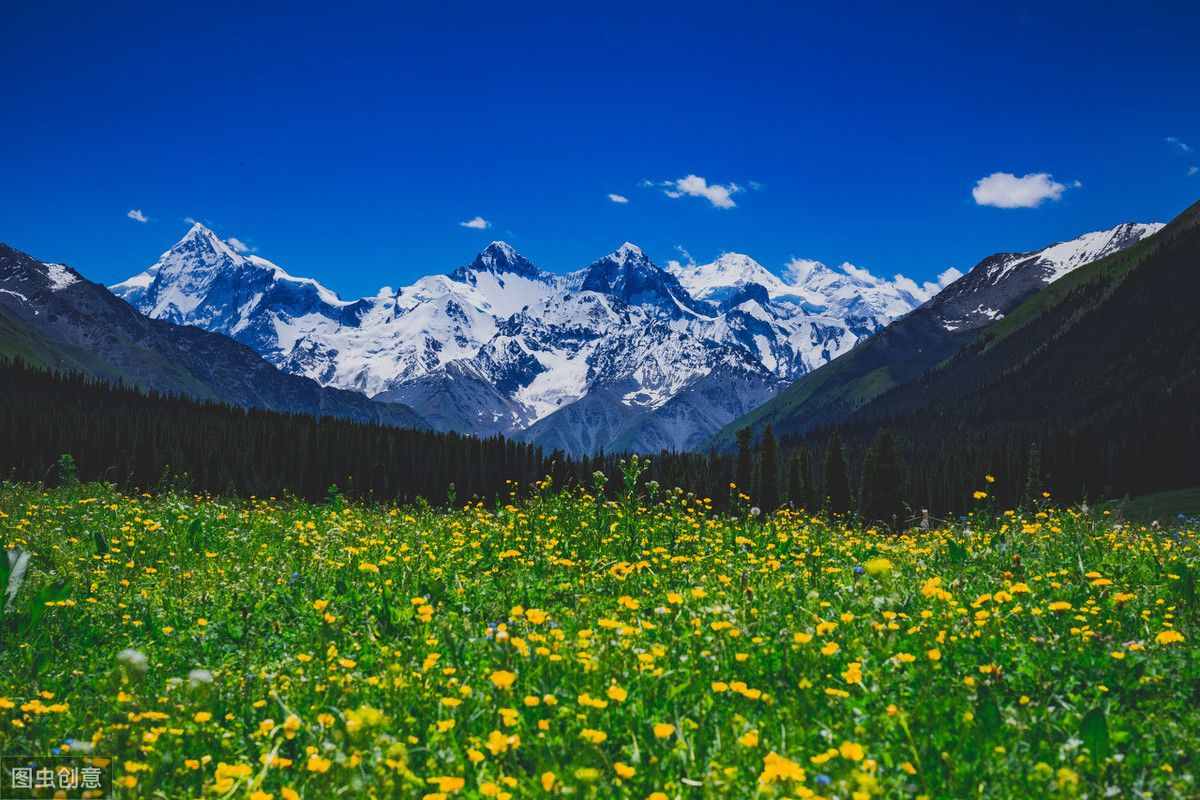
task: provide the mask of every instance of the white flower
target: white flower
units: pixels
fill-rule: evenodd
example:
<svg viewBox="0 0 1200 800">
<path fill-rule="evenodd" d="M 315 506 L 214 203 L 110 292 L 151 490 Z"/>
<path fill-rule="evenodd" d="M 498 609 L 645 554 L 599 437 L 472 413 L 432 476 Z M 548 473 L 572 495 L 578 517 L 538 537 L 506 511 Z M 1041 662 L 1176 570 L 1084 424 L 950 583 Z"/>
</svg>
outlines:
<svg viewBox="0 0 1200 800">
<path fill-rule="evenodd" d="M 116 658 L 119 665 L 131 673 L 142 675 L 146 673 L 148 669 L 148 660 L 146 656 L 138 650 L 130 648 L 126 648 L 118 653 Z"/>
<path fill-rule="evenodd" d="M 194 688 L 204 684 L 211 684 L 213 681 L 213 675 L 209 670 L 196 668 L 190 671 L 188 675 L 188 679 L 190 686 Z"/>
</svg>

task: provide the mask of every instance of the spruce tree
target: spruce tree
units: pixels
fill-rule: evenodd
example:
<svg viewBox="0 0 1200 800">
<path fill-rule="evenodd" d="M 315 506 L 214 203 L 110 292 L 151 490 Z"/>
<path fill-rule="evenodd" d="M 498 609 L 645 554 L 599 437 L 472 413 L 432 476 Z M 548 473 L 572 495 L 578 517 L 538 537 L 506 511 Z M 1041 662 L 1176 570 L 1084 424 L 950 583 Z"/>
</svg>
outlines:
<svg viewBox="0 0 1200 800">
<path fill-rule="evenodd" d="M 757 490 L 757 498 L 763 512 L 775 511 L 780 506 L 779 485 L 779 475 L 777 451 L 777 443 L 773 433 L 772 426 L 768 424 L 759 443 L 759 479 L 756 486 Z"/>
<path fill-rule="evenodd" d="M 788 491 L 789 499 L 795 508 L 800 508 L 808 507 L 810 503 L 808 495 L 808 486 L 809 482 L 807 452 L 804 448 L 800 448 L 791 457 L 789 467 L 789 476 Z"/>
<path fill-rule="evenodd" d="M 1042 494 L 1041 459 L 1039 445 L 1035 440 L 1029 448 L 1025 485 L 1022 500 L 1022 505 L 1027 508 L 1033 508 Z"/>
<path fill-rule="evenodd" d="M 835 430 L 829 440 L 826 450 L 824 476 L 825 480 L 824 486 L 827 510 L 833 513 L 845 513 L 850 510 L 851 496 L 848 480 L 845 459 L 839 433 Z"/>
<path fill-rule="evenodd" d="M 858 512 L 860 517 L 868 522 L 874 520 L 875 502 L 877 490 L 878 437 L 868 448 L 863 459 L 860 479 L 858 499 Z"/>
<path fill-rule="evenodd" d="M 752 495 L 751 488 L 753 461 L 750 444 L 751 440 L 751 432 L 749 428 L 742 428 L 737 433 L 738 452 L 735 479 L 738 492 Z"/>
<path fill-rule="evenodd" d="M 894 439 L 890 432 L 885 429 L 877 434 L 864 460 L 859 512 L 863 519 L 869 523 L 880 523 L 895 528 L 903 511 L 901 487 L 902 471 Z"/>
</svg>

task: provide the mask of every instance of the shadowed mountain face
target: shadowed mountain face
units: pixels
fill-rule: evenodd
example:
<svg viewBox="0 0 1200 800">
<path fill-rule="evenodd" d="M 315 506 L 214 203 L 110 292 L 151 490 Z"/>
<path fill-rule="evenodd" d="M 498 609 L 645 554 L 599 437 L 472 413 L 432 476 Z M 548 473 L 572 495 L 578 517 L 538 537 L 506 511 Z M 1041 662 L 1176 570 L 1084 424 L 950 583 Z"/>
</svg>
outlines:
<svg viewBox="0 0 1200 800">
<path fill-rule="evenodd" d="M 799 436 L 822 426 L 837 424 L 896 387 L 908 385 L 976 339 L 980 332 L 1001 319 L 1035 294 L 1086 265 L 1122 251 L 1157 233 L 1163 225 L 1128 223 L 1029 253 L 1002 253 L 987 258 L 914 311 L 901 317 L 828 365 L 801 378 L 764 405 L 726 426 L 713 440 L 719 448 L 733 447 L 736 431 L 745 426 L 759 433 L 768 423 L 782 436 Z"/>
<path fill-rule="evenodd" d="M 143 316 L 102 286 L 90 282 L 68 266 L 44 263 L 4 245 L 0 245 L 0 354 L 18 357 L 49 368 L 70 370 L 147 389 L 247 407 L 376 422 L 405 427 L 426 427 L 420 417 L 403 405 L 374 402 L 358 393 L 322 387 L 313 380 L 280 372 L 251 349 L 224 336 Z"/>
<path fill-rule="evenodd" d="M 241 253 L 199 224 L 152 266 L 112 289 L 150 317 L 194 325 L 234 337 L 286 372 L 410 406 L 439 429 L 482 435 L 507 434 L 579 455 L 605 450 L 651 451 L 703 447 L 713 435 L 749 412 L 756 421 L 784 408 L 778 424 L 787 433 L 835 419 L 951 355 L 981 326 L 993 321 L 1031 293 L 1078 267 L 1154 232 L 1154 225 L 1124 225 L 1031 253 L 993 255 L 964 277 L 949 269 L 939 281 L 920 286 L 900 276 L 889 282 L 850 264 L 835 269 L 815 261 L 794 261 L 784 279 L 743 254 L 725 253 L 712 264 L 659 267 L 630 242 L 580 270 L 563 275 L 545 272 L 503 242 L 493 242 L 468 265 L 354 301 L 344 300 L 312 279 L 295 277 L 266 259 Z"/>
<path fill-rule="evenodd" d="M 911 466 L 910 491 L 936 505 L 952 508 L 972 491 L 981 473 L 961 470 L 964 456 L 1007 482 L 1003 490 L 1015 503 L 1025 475 L 1033 475 L 1028 500 L 1044 485 L 1057 495 L 1075 498 L 1134 495 L 1200 484 L 1200 416 L 1195 411 L 1200 392 L 1200 315 L 1196 315 L 1194 298 L 1200 290 L 1200 206 L 1198 202 L 1154 235 L 1075 270 L 1028 297 L 996 321 L 981 328 L 953 354 L 915 380 L 897 386 L 857 408 L 836 424 L 841 440 L 862 451 L 882 427 L 891 430 L 902 443 Z M 824 443 L 827 430 L 808 436 L 809 443 Z"/>
<path fill-rule="evenodd" d="M 325 385 L 359 390 L 379 399 L 407 403 L 438 428 L 482 435 L 511 434 L 579 455 L 616 447 L 645 451 L 692 447 L 793 380 L 826 363 L 931 296 L 941 286 L 883 281 L 858 268 L 833 269 L 814 262 L 785 281 L 744 255 L 725 254 L 711 265 L 659 267 L 630 242 L 578 271 L 561 276 L 543 271 L 504 242 L 493 242 L 470 263 L 447 274 L 432 274 L 400 289 L 383 288 L 374 296 L 348 302 L 314 281 L 293 276 L 261 257 L 243 254 L 202 226 L 196 226 L 147 270 L 111 288 L 144 314 L 222 332 L 249 346 L 284 371 L 313 378 Z"/>
</svg>

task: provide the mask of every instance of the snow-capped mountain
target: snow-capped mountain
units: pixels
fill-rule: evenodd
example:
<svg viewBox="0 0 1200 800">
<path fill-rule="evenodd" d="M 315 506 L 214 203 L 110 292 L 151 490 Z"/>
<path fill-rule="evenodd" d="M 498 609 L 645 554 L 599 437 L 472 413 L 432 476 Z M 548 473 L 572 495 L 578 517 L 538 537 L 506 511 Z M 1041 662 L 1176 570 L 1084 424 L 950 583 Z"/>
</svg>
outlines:
<svg viewBox="0 0 1200 800">
<path fill-rule="evenodd" d="M 901 317 L 825 369 L 801 376 L 763 405 L 725 426 L 713 440 L 718 447 L 731 448 L 738 429 L 746 427 L 759 432 L 769 423 L 778 435 L 797 436 L 822 426 L 837 424 L 871 401 L 898 387 L 915 384 L 930 370 L 956 354 L 985 328 L 1024 302 L 1032 294 L 1082 266 L 1118 252 L 1160 231 L 1162 224 L 1127 223 L 1034 251 L 997 254 L 986 258 L 961 277 L 954 271 L 944 272 L 941 280 L 950 284 L 913 311 Z M 907 285 L 901 278 L 895 283 Z"/>
<path fill-rule="evenodd" d="M 403 405 L 373 402 L 360 393 L 322 386 L 309 379 L 279 371 L 250 348 L 221 335 L 143 316 L 99 284 L 92 283 L 69 266 L 42 262 L 0 243 L 0 354 L 17 355 L 29 363 L 56 370 L 76 372 L 110 382 L 119 380 L 129 386 L 245 407 L 317 416 L 331 416 L 403 427 L 429 428 L 423 420 Z"/>
<path fill-rule="evenodd" d="M 929 305 L 947 331 L 973 330 L 1001 317 L 1029 294 L 1062 277 L 1079 267 L 1120 251 L 1157 232 L 1163 227 L 1163 223 L 1125 223 L 1110 229 L 1087 233 L 1075 239 L 1055 244 L 1041 250 L 1022 253 L 1000 253 L 986 259 L 938 295 Z"/>
<path fill-rule="evenodd" d="M 374 296 L 348 302 L 312 279 L 295 277 L 266 259 L 241 253 L 199 223 L 152 266 L 111 289 L 146 315 L 226 334 L 246 344 L 282 370 L 412 407 L 435 427 L 484 435 L 515 435 L 578 455 L 602 449 L 685 449 L 702 446 L 713 432 L 930 299 L 960 275 L 949 269 L 939 281 L 920 285 L 900 275 L 889 281 L 848 263 L 836 268 L 813 261 L 794 260 L 782 277 L 743 254 L 725 253 L 711 264 L 658 266 L 630 242 L 583 268 L 565 275 L 544 271 L 503 242 L 493 242 L 468 264 L 444 274 L 431 274 L 399 289 L 383 288 Z M 1059 274 L 1148 229 L 1135 226 L 1135 232 L 1104 237 L 1094 234 L 1007 265 L 995 280 L 1007 285 L 1017 276 Z"/>
<path fill-rule="evenodd" d="M 696 446 L 722 425 L 927 299 L 938 286 L 920 287 L 904 278 L 889 282 L 848 266 L 838 270 L 812 261 L 791 280 L 777 276 L 747 256 L 728 252 L 712 264 L 660 268 L 629 242 L 582 269 L 563 275 L 543 271 L 504 242 L 493 242 L 470 263 L 444 274 L 428 275 L 401 289 L 382 288 L 376 295 L 348 302 L 314 280 L 296 277 L 264 258 L 240 252 L 199 223 L 148 269 L 110 288 L 148 316 L 222 333 L 247 344 L 284 371 L 411 406 L 435 426 L 482 435 L 515 434 L 578 454 L 615 446 L 647 450 Z"/>
</svg>

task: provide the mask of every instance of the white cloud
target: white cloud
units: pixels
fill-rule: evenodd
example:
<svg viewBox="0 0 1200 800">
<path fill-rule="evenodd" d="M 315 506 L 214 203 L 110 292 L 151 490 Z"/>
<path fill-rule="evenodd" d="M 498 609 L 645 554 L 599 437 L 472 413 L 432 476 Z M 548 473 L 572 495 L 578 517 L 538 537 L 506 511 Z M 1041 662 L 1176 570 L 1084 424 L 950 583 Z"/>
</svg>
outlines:
<svg viewBox="0 0 1200 800">
<path fill-rule="evenodd" d="M 1011 173 L 996 172 L 979 180 L 972 191 L 972 195 L 978 205 L 1008 209 L 1017 208 L 1035 208 L 1047 200 L 1057 201 L 1068 187 L 1053 180 L 1049 173 L 1031 173 L 1019 178 Z"/>
<path fill-rule="evenodd" d="M 619 204 L 626 204 L 629 202 L 628 198 L 622 195 L 614 193 L 610 193 L 606 196 L 611 202 Z"/>
<path fill-rule="evenodd" d="M 674 180 L 663 181 L 656 184 L 649 181 L 642 181 L 641 186 L 655 186 L 663 188 L 667 196 L 675 199 L 685 196 L 706 198 L 715 208 L 730 209 L 737 206 L 731 196 L 745 190 L 733 182 L 725 185 L 719 184 L 709 184 L 705 178 L 690 173 L 686 177 Z"/>
<path fill-rule="evenodd" d="M 682 256 L 683 261 L 676 259 L 669 260 L 667 264 L 669 269 L 675 270 L 687 267 L 696 267 L 696 262 L 688 250 L 680 244 L 675 244 L 674 249 Z"/>
<path fill-rule="evenodd" d="M 140 223 L 144 223 L 148 222 L 148 217 L 139 209 L 132 209 L 128 211 L 126 216 L 131 219 Z"/>
<path fill-rule="evenodd" d="M 841 268 L 845 273 L 860 282 L 870 285 L 876 285 L 882 282 L 880 278 L 872 274 L 868 269 L 859 267 L 847 261 L 842 263 Z"/>
<path fill-rule="evenodd" d="M 784 275 L 788 282 L 794 285 L 801 285 L 816 271 L 827 269 L 825 263 L 812 259 L 805 259 L 793 257 L 784 265 Z"/>
<path fill-rule="evenodd" d="M 1171 136 L 1167 136 L 1164 141 L 1179 148 L 1183 153 L 1190 153 L 1192 150 L 1191 146 L 1181 140 L 1177 137 Z"/>
<path fill-rule="evenodd" d="M 490 228 L 492 223 L 480 216 L 475 216 L 474 218 L 459 223 L 460 226 L 473 229 L 482 230 Z"/>
<path fill-rule="evenodd" d="M 1200 172 L 1200 168 L 1194 165 L 1189 167 L 1187 174 L 1189 176 L 1193 176 Z"/>
<path fill-rule="evenodd" d="M 198 220 L 190 216 L 183 217 L 184 222 L 190 225 L 194 225 L 198 223 Z"/>
<path fill-rule="evenodd" d="M 253 249 L 240 240 L 234 237 L 229 237 L 226 241 L 227 244 L 238 253 L 244 253 L 249 252 Z"/>
<path fill-rule="evenodd" d="M 896 274 L 893 279 L 893 284 L 899 289 L 911 295 L 922 302 L 927 301 L 950 284 L 962 276 L 962 272 L 952 267 L 938 275 L 936 280 L 926 281 L 919 285 L 913 280 L 901 274 Z"/>
<path fill-rule="evenodd" d="M 951 267 L 938 275 L 938 283 L 940 287 L 944 288 L 957 280 L 963 276 L 962 272 L 956 268 Z"/>
<path fill-rule="evenodd" d="M 901 290 L 915 296 L 925 298 L 926 288 L 920 286 L 913 280 L 901 274 L 895 274 L 893 281 L 894 285 Z M 925 287 L 932 285 L 931 282 L 926 282 Z"/>
</svg>

